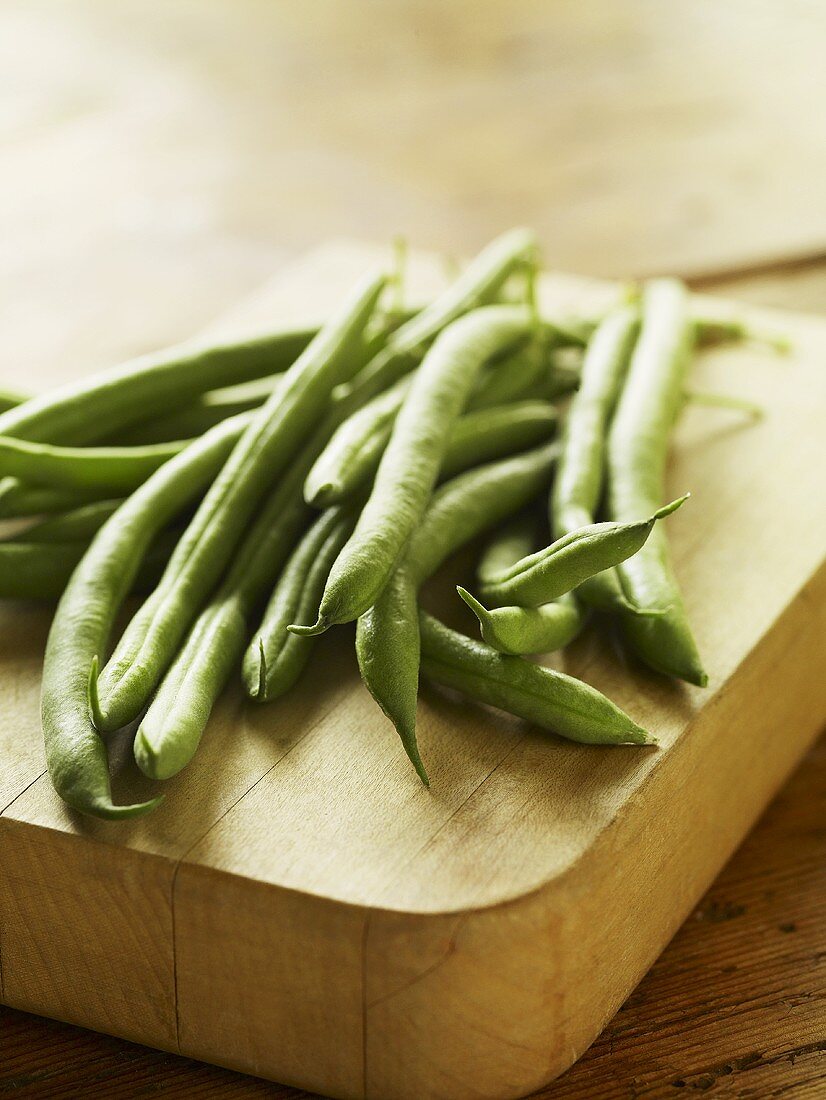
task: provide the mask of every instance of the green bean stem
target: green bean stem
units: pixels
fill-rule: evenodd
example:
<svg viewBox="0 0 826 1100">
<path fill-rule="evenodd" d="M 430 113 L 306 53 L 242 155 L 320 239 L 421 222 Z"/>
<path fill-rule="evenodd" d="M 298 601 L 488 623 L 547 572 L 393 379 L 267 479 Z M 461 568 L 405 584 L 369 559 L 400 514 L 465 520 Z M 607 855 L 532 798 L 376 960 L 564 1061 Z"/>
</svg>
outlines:
<svg viewBox="0 0 826 1100">
<path fill-rule="evenodd" d="M 58 794 L 75 810 L 96 816 L 114 818 L 135 816 L 151 810 L 158 800 L 126 806 L 112 804 L 106 749 L 90 718 L 89 689 L 94 687 L 94 667 L 106 647 L 115 616 L 129 590 L 151 540 L 204 488 L 220 469 L 248 421 L 244 416 L 223 422 L 152 475 L 104 524 L 79 562 L 61 598 L 49 634 L 44 663 L 41 708 L 48 770 Z"/>
<path fill-rule="evenodd" d="M 353 533 L 332 568 L 314 626 L 290 625 L 298 633 L 319 633 L 335 623 L 351 621 L 363 614 L 374 602 L 386 583 L 407 541 L 425 511 L 443 461 L 452 427 L 466 402 L 483 363 L 499 351 L 530 334 L 532 319 L 526 306 L 487 306 L 469 313 L 447 327 L 436 340 L 415 375 L 378 468 L 372 491 Z"/>
<path fill-rule="evenodd" d="M 501 653 L 479 641 L 472 640 L 449 629 L 424 611 L 419 612 L 422 649 L 421 672 L 429 679 L 455 690 L 472 699 L 498 708 L 575 742 L 602 745 L 654 745 L 657 741 L 598 690 L 577 679 L 518 657 Z"/>
<path fill-rule="evenodd" d="M 375 394 L 388 387 L 413 367 L 429 342 L 460 316 L 477 307 L 494 301 L 500 288 L 516 270 L 528 268 L 536 262 L 537 244 L 533 233 L 523 229 L 513 229 L 492 241 L 442 294 L 394 332 L 381 350 L 350 383 L 340 387 L 337 396 L 343 396 L 353 388 L 364 388 L 367 384 Z"/>
<path fill-rule="evenodd" d="M 622 523 L 655 510 L 662 499 L 669 434 L 680 407 L 693 340 L 693 327 L 687 315 L 685 288 L 678 281 L 661 279 L 650 282 L 644 291 L 642 331 L 633 355 L 626 384 L 615 413 L 608 440 L 608 505 L 611 518 Z M 621 565 L 618 574 L 626 600 L 636 607 L 659 610 L 660 614 L 644 617 L 632 614 L 623 615 L 624 634 L 635 652 L 654 669 L 703 686 L 707 681 L 671 566 L 664 530 L 656 529 L 644 549 Z"/>
<path fill-rule="evenodd" d="M 281 384 L 262 408 L 252 414 L 250 424 L 200 505 L 170 561 L 149 614 L 140 617 L 141 631 L 130 631 L 99 675 L 100 708 L 95 718 L 100 729 L 118 729 L 140 715 L 176 652 L 178 645 L 231 558 L 257 506 L 271 485 L 288 467 L 295 448 L 322 417 L 333 385 L 352 374 L 362 360 L 364 329 L 375 308 L 385 283 L 384 276 L 371 275 L 361 281 L 285 375 Z"/>
<path fill-rule="evenodd" d="M 527 453 L 466 472 L 439 488 L 406 550 L 405 555 L 374 605 L 357 622 L 356 649 L 362 677 L 370 692 L 396 728 L 406 752 L 424 783 L 429 782 L 416 741 L 416 708 L 420 650 L 416 606 L 418 589 L 448 556 L 471 539 L 523 507 L 547 486 L 558 451 L 555 445 L 547 445 Z"/>
</svg>

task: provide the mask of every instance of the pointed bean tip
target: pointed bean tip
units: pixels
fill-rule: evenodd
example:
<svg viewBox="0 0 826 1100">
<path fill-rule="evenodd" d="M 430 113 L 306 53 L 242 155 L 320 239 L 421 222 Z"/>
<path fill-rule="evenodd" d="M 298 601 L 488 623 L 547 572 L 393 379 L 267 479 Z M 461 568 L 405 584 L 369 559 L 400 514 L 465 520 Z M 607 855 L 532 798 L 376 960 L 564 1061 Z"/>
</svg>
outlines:
<svg viewBox="0 0 826 1100">
<path fill-rule="evenodd" d="M 320 615 L 315 623 L 310 625 L 302 624 L 289 624 L 287 628 L 290 632 L 299 636 L 312 636 L 320 634 L 327 630 L 330 625 L 329 621 L 323 616 Z"/>
<path fill-rule="evenodd" d="M 165 795 L 159 795 L 142 803 L 119 805 L 103 798 L 97 799 L 83 806 L 74 807 L 85 814 L 107 820 L 122 820 L 144 816 L 154 810 L 164 799 Z"/>
<path fill-rule="evenodd" d="M 677 511 L 691 496 L 691 492 L 686 493 L 665 505 L 654 513 L 652 517 L 652 521 L 663 519 Z"/>
<path fill-rule="evenodd" d="M 259 637 L 257 649 L 258 657 L 258 679 L 257 688 L 254 693 L 250 693 L 252 697 L 262 701 L 266 700 L 267 688 L 267 667 L 266 656 L 263 638 Z"/>
<path fill-rule="evenodd" d="M 92 724 L 97 731 L 102 731 L 104 724 L 100 704 L 98 685 L 100 666 L 99 657 L 96 653 L 91 660 L 87 685 L 87 703 L 89 714 Z"/>
</svg>

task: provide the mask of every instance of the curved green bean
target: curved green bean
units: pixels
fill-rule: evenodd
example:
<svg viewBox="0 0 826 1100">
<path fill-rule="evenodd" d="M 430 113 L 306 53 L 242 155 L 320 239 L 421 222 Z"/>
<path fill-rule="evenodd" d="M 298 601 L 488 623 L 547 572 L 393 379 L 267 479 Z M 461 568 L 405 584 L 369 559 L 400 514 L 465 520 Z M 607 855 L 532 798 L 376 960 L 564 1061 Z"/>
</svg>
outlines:
<svg viewBox="0 0 826 1100">
<path fill-rule="evenodd" d="M 656 509 L 662 499 L 669 434 L 680 407 L 694 331 L 687 314 L 685 288 L 675 280 L 653 280 L 644 291 L 642 329 L 609 434 L 608 447 L 608 508 L 610 517 L 620 523 Z M 618 575 L 626 601 L 639 608 L 659 610 L 659 614 L 646 617 L 630 614 L 621 616 L 625 635 L 635 652 L 652 668 L 704 687 L 707 681 L 672 570 L 664 531 L 657 529 L 641 552 L 620 565 Z"/>
<path fill-rule="evenodd" d="M 215 477 L 247 424 L 245 415 L 223 422 L 162 467 L 135 491 L 100 529 L 72 575 L 60 601 L 50 631 L 45 654 L 41 706 L 47 765 L 53 784 L 64 801 L 80 812 L 107 818 L 132 817 L 149 811 L 159 800 L 124 806 L 112 803 L 106 748 L 90 718 L 90 701 L 94 699 L 95 671 L 99 655 L 105 652 L 115 616 L 129 590 L 152 539 Z"/>
<path fill-rule="evenodd" d="M 476 700 L 498 708 L 573 741 L 586 744 L 613 745 L 655 745 L 656 740 L 599 691 L 584 682 L 521 658 L 501 653 L 484 644 L 452 631 L 421 610 L 419 616 L 422 645 L 421 671 L 426 677 Z"/>
<path fill-rule="evenodd" d="M 448 556 L 464 544 L 524 506 L 547 486 L 558 451 L 554 444 L 466 472 L 441 486 L 410 541 L 404 556 L 373 606 L 357 620 L 356 649 L 362 678 L 381 708 L 394 724 L 410 759 L 425 784 L 429 781 L 418 750 L 416 736 L 416 709 L 419 667 L 419 640 L 416 607 L 418 589 Z"/>
<path fill-rule="evenodd" d="M 160 466 L 186 447 L 192 440 L 179 440 L 167 443 L 127 447 L 68 447 L 31 442 L 0 436 L 0 476 L 11 475 L 30 485 L 73 491 L 99 491 L 101 495 L 126 494 L 141 484 Z"/>
<path fill-rule="evenodd" d="M 605 445 L 609 423 L 621 390 L 639 327 L 639 311 L 630 305 L 610 311 L 596 329 L 585 354 L 579 388 L 570 405 L 563 435 L 563 445 L 551 495 L 550 505 L 552 530 L 558 538 L 594 522 L 604 489 Z M 585 602 L 602 610 L 615 611 L 626 605 L 615 573 L 609 570 L 591 577 L 583 583 L 578 594 Z"/>
<path fill-rule="evenodd" d="M 658 521 L 673 513 L 688 499 L 686 495 L 659 509 L 646 519 L 621 523 L 611 521 L 587 525 L 577 529 L 517 563 L 505 572 L 495 577 L 490 577 L 483 587 L 484 596 L 499 603 L 535 607 L 552 601 L 578 587 L 587 578 L 627 560 L 643 547 Z"/>
<path fill-rule="evenodd" d="M 342 397 L 352 390 L 370 388 L 374 394 L 387 388 L 414 366 L 427 345 L 445 328 L 466 312 L 493 301 L 501 287 L 515 271 L 532 266 L 536 262 L 537 246 L 535 236 L 525 229 L 513 229 L 492 241 L 442 294 L 390 335 L 381 351 L 347 384 L 340 386 L 335 396 Z"/>
<path fill-rule="evenodd" d="M 451 428 L 466 402 L 483 363 L 496 353 L 530 333 L 533 320 L 527 307 L 487 306 L 461 317 L 441 333 L 416 372 L 407 397 L 397 417 L 390 440 L 380 462 L 373 488 L 353 533 L 332 568 L 319 608 L 317 620 L 312 626 L 290 625 L 297 634 L 319 633 L 335 623 L 351 621 L 365 612 L 375 601 L 387 581 L 405 545 L 424 512 L 442 464 Z"/>
<path fill-rule="evenodd" d="M 352 530 L 355 520 L 355 514 L 348 509 L 334 508 L 322 514 L 311 527 L 295 549 L 277 583 L 256 634 L 259 645 L 250 645 L 245 653 L 242 672 L 247 695 L 260 701 L 272 700 L 284 694 L 295 683 L 305 666 L 313 647 L 313 639 L 292 634 L 287 629 L 289 623 L 313 611 L 317 605 L 332 563 Z"/>
<path fill-rule="evenodd" d="M 341 307 L 287 372 L 277 390 L 261 409 L 252 414 L 251 422 L 196 512 L 173 555 L 148 613 L 139 617 L 140 630 L 130 630 L 100 674 L 97 726 L 106 730 L 117 729 L 133 720 L 144 709 L 186 632 L 232 556 L 256 508 L 272 483 L 288 468 L 294 449 L 321 419 L 333 385 L 352 374 L 361 361 L 364 330 L 385 284 L 383 275 L 362 280 Z"/>
<path fill-rule="evenodd" d="M 462 586 L 457 586 L 457 592 L 478 619 L 483 640 L 499 652 L 514 655 L 525 655 L 550 653 L 565 647 L 579 634 L 583 624 L 583 613 L 576 600 L 571 594 L 565 594 L 557 599 L 534 608 L 507 606 L 488 609 Z"/>
</svg>

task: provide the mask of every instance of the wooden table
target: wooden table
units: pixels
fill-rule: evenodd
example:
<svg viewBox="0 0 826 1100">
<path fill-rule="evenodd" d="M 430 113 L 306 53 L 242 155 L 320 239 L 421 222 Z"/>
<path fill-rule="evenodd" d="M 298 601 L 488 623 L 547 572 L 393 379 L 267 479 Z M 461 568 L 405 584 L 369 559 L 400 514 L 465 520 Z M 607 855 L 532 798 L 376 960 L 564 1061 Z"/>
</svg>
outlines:
<svg viewBox="0 0 826 1100">
<path fill-rule="evenodd" d="M 1 78 L 11 84 L 2 176 L 3 298 L 0 345 L 26 346 L 31 358 L 4 367 L 4 381 L 24 386 L 28 367 L 70 357 L 92 368 L 186 335 L 272 272 L 288 256 L 335 233 L 384 239 L 400 230 L 422 245 L 464 254 L 514 220 L 537 226 L 553 266 L 608 276 L 671 270 L 728 296 L 813 311 L 826 309 L 826 209 L 821 200 L 826 141 L 820 118 L 826 83 L 822 62 L 826 17 L 803 0 L 770 10 L 746 3 L 577 2 L 328 4 L 322 17 L 303 6 L 254 2 L 9 2 L 0 11 Z M 622 1011 L 576 1067 L 541 1095 L 551 1098 L 603 1097 L 823 1095 L 825 934 L 817 912 L 824 896 L 826 747 L 812 754 Z M 0 1008 L 0 1092 L 37 1096 L 103 1095 L 307 1095 Z"/>
</svg>

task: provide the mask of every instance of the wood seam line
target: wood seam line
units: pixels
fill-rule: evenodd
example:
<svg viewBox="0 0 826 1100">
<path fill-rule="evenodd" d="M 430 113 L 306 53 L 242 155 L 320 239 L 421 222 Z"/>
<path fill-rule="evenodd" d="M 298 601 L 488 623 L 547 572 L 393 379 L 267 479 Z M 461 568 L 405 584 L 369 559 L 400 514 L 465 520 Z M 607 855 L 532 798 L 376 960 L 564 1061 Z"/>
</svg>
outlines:
<svg viewBox="0 0 826 1100">
<path fill-rule="evenodd" d="M 17 793 L 11 800 L 11 801 L 0 810 L 0 818 L 4 817 L 8 810 L 13 806 L 17 799 L 21 797 L 40 779 L 47 773 L 44 770 L 28 783 L 25 788 Z M 3 922 L 0 922 L 0 998 L 5 999 L 5 989 L 3 955 Z"/>
<path fill-rule="evenodd" d="M 366 909 L 361 939 L 361 1000 L 362 1004 L 361 1021 L 362 1045 L 362 1093 L 365 1100 L 369 1100 L 368 1091 L 368 1068 L 367 1013 L 369 1006 L 367 1000 L 367 979 L 368 975 L 367 956 L 369 934 L 373 912 L 371 909 Z"/>
<path fill-rule="evenodd" d="M 422 853 L 427 850 L 438 836 L 462 810 L 494 774 L 526 739 L 527 733 L 523 732 L 516 737 L 513 743 L 491 769 L 476 785 L 435 831 L 402 865 L 386 885 L 385 891 L 395 885 L 404 874 L 409 865 L 419 859 Z"/>
<path fill-rule="evenodd" d="M 175 904 L 178 873 L 186 858 L 233 809 L 245 798 L 308 736 L 322 723 L 335 708 L 331 707 L 320 716 L 290 747 L 285 753 L 268 768 L 211 823 L 204 832 L 195 838 L 175 861 L 172 873 L 170 887 L 170 907 L 172 935 L 173 988 L 175 1019 L 175 1040 L 177 1053 L 181 1054 L 180 1033 L 180 1009 L 178 993 L 178 969 Z"/>
</svg>

